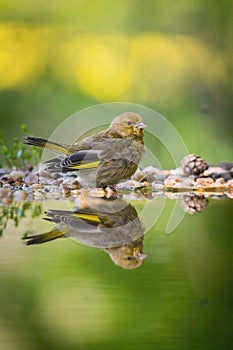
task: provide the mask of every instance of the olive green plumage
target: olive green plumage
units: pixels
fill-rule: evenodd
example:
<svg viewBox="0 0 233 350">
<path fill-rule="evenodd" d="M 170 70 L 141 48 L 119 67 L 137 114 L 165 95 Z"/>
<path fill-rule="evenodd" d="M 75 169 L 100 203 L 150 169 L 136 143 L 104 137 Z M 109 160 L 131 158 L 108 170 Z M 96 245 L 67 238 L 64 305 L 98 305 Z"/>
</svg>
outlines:
<svg viewBox="0 0 233 350">
<path fill-rule="evenodd" d="M 25 137 L 25 143 L 27 144 L 49 149 L 56 153 L 58 157 L 47 162 L 47 169 L 51 171 L 62 172 L 78 172 L 79 178 L 82 185 L 86 186 L 107 187 L 118 183 L 129 178 L 134 174 L 143 155 L 144 149 L 144 144 L 143 140 L 145 125 L 142 120 L 141 116 L 133 112 L 126 112 L 116 117 L 107 129 L 96 134 L 86 138 L 71 145 L 60 144 L 35 137 Z"/>
<path fill-rule="evenodd" d="M 44 243 L 60 238 L 69 238 L 85 245 L 95 247 L 103 250 L 107 252 L 115 264 L 127 269 L 133 269 L 141 265 L 142 261 L 146 256 L 143 252 L 143 241 L 145 230 L 143 225 L 135 209 L 132 205 L 121 199 L 117 198 L 112 199 L 92 197 L 86 197 L 81 200 L 81 206 L 76 207 L 74 211 L 60 210 L 48 210 L 46 219 L 54 223 L 55 227 L 51 231 L 37 235 L 24 237 L 27 245 L 32 245 Z"/>
</svg>

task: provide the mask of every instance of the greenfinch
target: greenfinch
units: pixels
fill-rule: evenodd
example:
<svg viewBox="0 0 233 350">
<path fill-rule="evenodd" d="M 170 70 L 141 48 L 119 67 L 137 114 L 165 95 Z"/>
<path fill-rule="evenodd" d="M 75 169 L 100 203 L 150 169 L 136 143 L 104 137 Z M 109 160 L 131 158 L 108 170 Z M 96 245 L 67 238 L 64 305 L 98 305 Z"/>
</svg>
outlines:
<svg viewBox="0 0 233 350">
<path fill-rule="evenodd" d="M 147 256 L 143 252 L 144 227 L 139 218 L 137 212 L 133 206 L 120 198 L 113 199 L 89 197 L 86 202 L 86 206 L 76 207 L 74 211 L 56 210 L 48 210 L 46 219 L 52 222 L 56 225 L 51 231 L 37 235 L 23 237 L 26 241 L 27 245 L 39 244 L 66 237 L 88 246 L 96 247 L 105 251 L 109 254 L 113 262 L 117 265 L 127 269 L 134 269 L 142 264 L 143 259 Z"/>
<path fill-rule="evenodd" d="M 143 143 L 144 130 L 147 126 L 142 120 L 141 116 L 133 112 L 126 112 L 114 118 L 107 129 L 96 134 L 88 137 L 71 145 L 61 144 L 35 137 L 25 137 L 25 143 L 27 144 L 44 148 L 54 151 L 58 157 L 47 162 L 46 166 L 49 171 L 62 172 L 78 172 L 79 181 L 82 186 L 91 186 L 104 188 L 108 186 L 114 186 L 120 182 L 128 179 L 135 173 L 144 153 L 144 141 Z"/>
</svg>

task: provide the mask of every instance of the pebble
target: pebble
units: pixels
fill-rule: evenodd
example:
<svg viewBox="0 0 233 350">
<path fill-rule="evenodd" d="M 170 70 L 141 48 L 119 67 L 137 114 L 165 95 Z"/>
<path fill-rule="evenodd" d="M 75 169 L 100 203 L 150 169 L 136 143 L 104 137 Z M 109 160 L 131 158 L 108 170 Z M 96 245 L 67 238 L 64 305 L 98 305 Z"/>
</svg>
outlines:
<svg viewBox="0 0 233 350">
<path fill-rule="evenodd" d="M 176 184 L 177 183 L 176 180 L 171 178 L 172 179 L 166 179 L 164 182 L 164 186 L 168 188 L 174 188 L 174 187 Z"/>
<path fill-rule="evenodd" d="M 229 171 L 233 170 L 233 164 L 232 162 L 228 162 L 224 161 L 223 162 L 219 162 L 218 165 L 219 166 L 224 169 L 228 171 Z"/>
<path fill-rule="evenodd" d="M 145 186 L 144 184 L 138 181 L 132 180 L 127 180 L 127 181 L 117 184 L 117 189 L 128 190 L 133 190 L 137 188 L 141 188 Z"/>
<path fill-rule="evenodd" d="M 25 191 L 21 190 L 17 190 L 19 191 L 15 191 L 13 194 L 13 200 L 16 202 L 20 202 L 25 200 L 27 196 Z"/>
<path fill-rule="evenodd" d="M 220 196 L 225 195 L 232 199 L 233 185 L 233 180 L 232 163 L 221 163 L 217 166 L 209 166 L 202 175 L 193 175 L 191 169 L 189 174 L 185 173 L 182 167 L 170 170 L 162 170 L 152 166 L 148 166 L 143 169 L 138 168 L 136 172 L 130 180 L 117 184 L 116 189 L 134 196 L 140 199 L 151 196 L 164 195 L 174 198 L 184 195 L 179 190 L 195 189 L 195 193 L 208 193 L 209 196 L 214 194 Z M 71 175 L 51 174 L 44 170 L 37 167 L 33 169 L 19 170 L 0 169 L 0 199 L 1 203 L 6 205 L 10 203 L 14 200 L 16 202 L 48 199 L 73 198 L 80 196 L 81 191 L 79 182 L 77 176 Z M 113 196 L 112 189 L 105 190 L 93 188 L 87 190 L 88 196 L 103 197 Z M 191 166 L 194 161 L 193 166 L 200 165 L 201 167 L 207 163 L 200 157 L 193 155 L 189 155 L 186 159 L 186 165 Z M 168 191 L 173 189 L 177 189 L 176 193 Z"/>
<path fill-rule="evenodd" d="M 179 197 L 179 195 L 177 193 L 173 192 L 166 192 L 165 195 L 167 198 L 174 199 L 178 199 Z"/>
<path fill-rule="evenodd" d="M 215 174 L 227 172 L 226 170 L 225 170 L 221 167 L 210 166 L 210 167 L 203 172 L 203 176 L 212 176 L 210 175 Z"/>
<path fill-rule="evenodd" d="M 39 183 L 39 174 L 37 173 L 33 174 L 35 173 L 32 173 L 26 176 L 24 182 L 26 183 L 24 184 L 31 185 Z"/>
<path fill-rule="evenodd" d="M 170 171 L 171 175 L 176 176 L 185 176 L 185 175 L 184 171 L 182 167 L 177 167 L 179 168 L 173 169 Z"/>
<path fill-rule="evenodd" d="M 4 205 L 9 205 L 12 201 L 13 200 L 12 197 L 5 197 L 1 199 L 1 203 Z"/>
<path fill-rule="evenodd" d="M 31 189 L 41 189 L 44 187 L 39 183 L 35 183 L 37 184 L 33 184 L 29 187 L 31 187 Z"/>
<path fill-rule="evenodd" d="M 231 180 L 227 181 L 228 182 L 224 185 L 227 187 L 233 187 L 233 180 Z"/>
<path fill-rule="evenodd" d="M 43 197 L 43 193 L 42 193 L 38 190 L 37 189 L 34 193 L 34 198 L 38 200 L 38 199 L 42 199 Z"/>
<path fill-rule="evenodd" d="M 217 180 L 214 182 L 218 183 L 225 184 L 225 182 L 224 178 L 220 177 L 222 178 L 215 179 Z"/>
<path fill-rule="evenodd" d="M 148 166 L 144 168 L 143 171 L 143 172 L 145 175 L 150 174 L 157 174 L 161 173 L 161 170 L 153 166 Z"/>
<path fill-rule="evenodd" d="M 0 188 L 0 199 L 9 197 L 10 195 L 11 197 L 12 191 L 10 188 L 8 188 L 2 187 L 4 188 Z"/>
<path fill-rule="evenodd" d="M 12 188 L 11 184 L 7 183 L 6 183 L 1 186 L 4 188 Z"/>
<path fill-rule="evenodd" d="M 215 181 L 210 177 L 206 178 L 198 178 L 196 181 L 197 184 L 203 186 L 203 187 L 207 187 Z"/>
<path fill-rule="evenodd" d="M 233 191 L 229 191 L 231 192 L 227 192 L 227 197 L 231 199 L 233 199 Z"/>
<path fill-rule="evenodd" d="M 153 182 L 151 185 L 153 189 L 154 190 L 159 191 L 157 190 L 162 190 L 164 187 L 164 185 L 160 183 Z"/>
<path fill-rule="evenodd" d="M 21 179 L 25 177 L 25 172 L 20 170 L 14 170 L 10 172 L 9 177 L 10 178 L 11 178 L 15 181 Z"/>
</svg>

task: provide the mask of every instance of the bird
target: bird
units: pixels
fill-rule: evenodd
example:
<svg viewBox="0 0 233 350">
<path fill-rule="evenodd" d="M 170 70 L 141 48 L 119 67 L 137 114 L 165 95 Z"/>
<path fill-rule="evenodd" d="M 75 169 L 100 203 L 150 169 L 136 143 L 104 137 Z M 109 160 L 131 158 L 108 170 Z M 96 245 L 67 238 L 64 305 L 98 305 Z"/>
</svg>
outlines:
<svg viewBox="0 0 233 350">
<path fill-rule="evenodd" d="M 24 143 L 30 145 L 48 149 L 56 153 L 57 157 L 46 162 L 46 166 L 47 170 L 52 172 L 73 173 L 78 173 L 79 181 L 82 186 L 102 188 L 110 187 L 128 179 L 135 173 L 143 156 L 144 150 L 144 130 L 147 126 L 143 121 L 141 116 L 134 112 L 126 112 L 114 118 L 110 125 L 106 130 L 102 131 L 78 141 L 70 145 L 66 144 L 62 144 L 36 137 L 29 136 L 25 137 Z"/>
<path fill-rule="evenodd" d="M 46 212 L 47 217 L 45 219 L 55 224 L 51 231 L 40 234 L 22 237 L 25 241 L 26 245 L 34 245 L 48 242 L 60 238 L 69 238 L 77 242 L 103 250 L 108 253 L 113 262 L 117 265 L 125 269 L 134 269 L 140 266 L 147 255 L 143 251 L 143 242 L 145 230 L 136 210 L 131 204 L 124 200 L 119 198 L 109 198 L 87 197 L 82 199 L 82 205 L 71 210 L 57 210 L 51 209 Z"/>
</svg>

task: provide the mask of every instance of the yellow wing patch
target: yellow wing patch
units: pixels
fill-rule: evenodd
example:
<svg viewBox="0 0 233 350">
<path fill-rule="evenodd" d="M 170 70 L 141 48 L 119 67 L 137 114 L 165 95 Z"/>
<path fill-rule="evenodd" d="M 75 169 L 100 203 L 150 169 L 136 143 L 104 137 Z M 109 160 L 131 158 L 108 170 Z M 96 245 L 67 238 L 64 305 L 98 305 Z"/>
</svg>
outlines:
<svg viewBox="0 0 233 350">
<path fill-rule="evenodd" d="M 99 166 L 100 162 L 100 160 L 92 162 L 78 164 L 79 165 L 71 165 L 70 168 L 75 170 L 76 168 L 77 170 L 88 169 L 97 168 Z"/>
<path fill-rule="evenodd" d="M 92 221 L 95 223 L 101 223 L 101 222 L 98 216 L 96 215 L 91 214 L 87 214 L 75 213 L 74 215 L 81 219 L 85 220 Z"/>
</svg>

